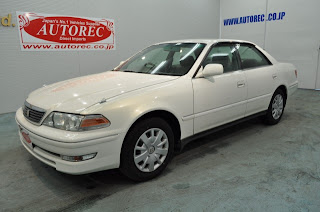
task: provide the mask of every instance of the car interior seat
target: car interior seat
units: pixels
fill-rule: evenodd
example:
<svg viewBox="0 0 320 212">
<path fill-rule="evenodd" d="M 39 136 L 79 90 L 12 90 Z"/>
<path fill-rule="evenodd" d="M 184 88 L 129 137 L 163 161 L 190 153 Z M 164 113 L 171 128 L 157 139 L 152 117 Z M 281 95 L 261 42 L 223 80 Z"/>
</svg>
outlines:
<svg viewBox="0 0 320 212">
<path fill-rule="evenodd" d="M 242 68 L 245 69 L 254 67 L 258 66 L 258 62 L 254 59 L 246 59 L 242 61 Z"/>
<path fill-rule="evenodd" d="M 193 56 L 190 55 L 183 59 L 184 58 L 180 59 L 180 65 L 182 66 L 182 70 L 180 74 L 184 74 L 191 68 L 195 61 L 195 58 L 194 60 Z"/>
<path fill-rule="evenodd" d="M 232 69 L 229 57 L 228 55 L 218 55 L 213 57 L 212 58 L 212 63 L 219 64 L 221 64 L 222 65 L 224 69 L 224 73 L 227 72 L 231 71 Z"/>
</svg>

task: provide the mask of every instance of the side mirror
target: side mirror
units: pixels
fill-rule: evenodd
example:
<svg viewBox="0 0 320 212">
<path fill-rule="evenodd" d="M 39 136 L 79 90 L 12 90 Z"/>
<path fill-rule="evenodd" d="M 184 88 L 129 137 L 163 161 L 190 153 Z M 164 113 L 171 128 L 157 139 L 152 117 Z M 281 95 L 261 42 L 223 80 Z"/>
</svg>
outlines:
<svg viewBox="0 0 320 212">
<path fill-rule="evenodd" d="M 202 72 L 203 77 L 205 77 L 205 78 L 217 75 L 223 74 L 223 66 L 220 64 L 207 64 L 204 68 Z"/>
</svg>

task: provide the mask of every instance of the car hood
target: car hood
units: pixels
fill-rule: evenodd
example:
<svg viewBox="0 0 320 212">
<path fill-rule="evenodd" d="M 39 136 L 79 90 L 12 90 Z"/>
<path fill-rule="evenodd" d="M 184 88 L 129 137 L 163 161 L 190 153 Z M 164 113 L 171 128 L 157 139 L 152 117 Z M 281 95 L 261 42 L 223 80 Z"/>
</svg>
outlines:
<svg viewBox="0 0 320 212">
<path fill-rule="evenodd" d="M 110 98 L 135 90 L 177 79 L 177 76 L 167 76 L 135 73 L 108 71 L 103 73 L 85 76 L 64 81 L 40 88 L 31 93 L 27 98 L 27 102 L 33 105 L 50 111 L 54 110 L 64 112 L 79 113 L 83 110 L 100 101 L 104 98 L 106 99 Z"/>
</svg>

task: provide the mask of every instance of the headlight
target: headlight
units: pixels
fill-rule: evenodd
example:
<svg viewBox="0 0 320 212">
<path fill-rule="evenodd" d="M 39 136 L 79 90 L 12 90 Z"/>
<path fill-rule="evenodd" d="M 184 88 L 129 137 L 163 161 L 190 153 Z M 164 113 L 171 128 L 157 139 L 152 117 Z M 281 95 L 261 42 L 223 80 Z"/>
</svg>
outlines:
<svg viewBox="0 0 320 212">
<path fill-rule="evenodd" d="M 53 112 L 44 120 L 43 125 L 60 129 L 70 131 L 82 131 L 96 129 L 102 128 L 110 126 L 110 121 L 103 116 L 101 115 L 87 115 L 87 116 L 71 114 L 57 112 Z"/>
</svg>

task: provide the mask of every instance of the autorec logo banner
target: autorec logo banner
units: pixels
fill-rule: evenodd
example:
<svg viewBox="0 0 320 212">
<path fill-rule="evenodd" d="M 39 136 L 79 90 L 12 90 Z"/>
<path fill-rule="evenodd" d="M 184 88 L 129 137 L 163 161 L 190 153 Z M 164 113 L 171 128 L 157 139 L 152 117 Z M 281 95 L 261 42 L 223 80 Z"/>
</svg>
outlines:
<svg viewBox="0 0 320 212">
<path fill-rule="evenodd" d="M 268 13 L 267 15 L 261 14 L 251 15 L 239 17 L 224 19 L 223 20 L 223 25 L 226 26 L 236 25 L 243 24 L 255 23 L 260 22 L 275 21 L 279 21 L 283 20 L 286 14 L 285 12 L 279 12 L 275 13 L 275 12 L 273 13 Z"/>
<path fill-rule="evenodd" d="M 39 13 L 21 12 L 16 12 L 19 28 L 19 33 L 21 48 L 22 51 L 70 51 L 74 50 L 78 51 L 85 50 L 115 50 L 115 43 L 114 20 L 110 19 L 90 18 L 67 16 L 43 14 Z"/>
</svg>

